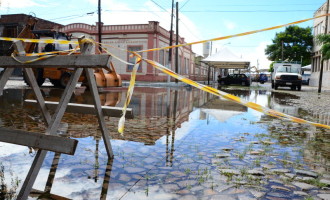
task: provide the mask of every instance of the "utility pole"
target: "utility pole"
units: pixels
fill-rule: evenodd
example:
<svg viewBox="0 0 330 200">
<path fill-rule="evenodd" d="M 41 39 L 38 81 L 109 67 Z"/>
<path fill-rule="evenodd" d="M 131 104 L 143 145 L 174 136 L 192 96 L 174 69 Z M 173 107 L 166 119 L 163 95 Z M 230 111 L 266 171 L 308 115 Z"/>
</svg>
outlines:
<svg viewBox="0 0 330 200">
<path fill-rule="evenodd" d="M 320 74 L 319 78 L 318 93 L 321 93 L 322 84 L 323 74 L 324 63 L 322 55 L 321 54 L 321 59 Z M 326 17 L 325 20 L 325 34 L 328 34 L 328 16 L 324 16 Z M 329 0 L 327 0 L 327 2 L 326 7 L 327 5 L 326 14 L 330 13 L 329 12 Z"/>
<path fill-rule="evenodd" d="M 284 60 L 284 50 L 283 52 L 284 48 L 283 50 L 284 44 L 283 39 L 281 42 L 281 55 L 282 53 L 281 57 L 282 63 Z"/>
<path fill-rule="evenodd" d="M 179 8 L 179 4 L 180 3 L 176 2 L 176 45 L 178 45 L 179 35 L 179 10 L 178 12 Z M 176 47 L 176 52 L 175 57 L 176 55 L 175 64 L 175 72 L 178 73 L 179 64 L 178 60 L 179 62 L 179 49 L 180 48 Z M 175 79 L 175 83 L 178 83 L 178 81 L 179 80 Z"/>
<path fill-rule="evenodd" d="M 100 54 L 102 53 L 102 49 L 101 44 L 102 40 L 101 36 L 102 38 L 102 31 L 101 16 L 101 0 L 98 0 L 98 32 L 99 42 L 98 40 L 99 44 L 99 48 Z"/>
<path fill-rule="evenodd" d="M 172 5 L 171 18 L 170 33 L 170 37 L 169 46 L 172 46 L 173 44 L 173 18 L 174 12 L 173 14 L 174 10 L 174 0 L 172 0 Z M 171 69 L 172 63 L 172 48 L 169 49 L 168 65 L 169 69 Z M 171 78 L 168 74 L 168 81 L 169 83 Z"/>
</svg>

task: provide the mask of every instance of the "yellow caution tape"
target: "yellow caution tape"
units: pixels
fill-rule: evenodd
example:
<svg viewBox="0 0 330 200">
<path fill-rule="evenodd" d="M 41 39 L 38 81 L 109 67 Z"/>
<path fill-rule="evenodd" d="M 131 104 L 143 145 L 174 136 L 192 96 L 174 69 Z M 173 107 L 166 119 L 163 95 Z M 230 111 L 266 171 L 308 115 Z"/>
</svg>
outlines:
<svg viewBox="0 0 330 200">
<path fill-rule="evenodd" d="M 273 30 L 280 28 L 305 22 L 315 19 L 323 17 L 328 16 L 330 15 L 330 13 L 328 14 L 326 14 L 318 16 L 311 18 L 306 19 L 293 22 L 281 25 L 275 26 L 257 30 L 231 35 L 220 37 L 194 42 L 181 44 L 164 47 L 151 49 L 143 50 L 137 52 L 146 52 L 155 51 L 173 48 L 178 47 L 180 47 L 192 45 L 204 43 L 208 42 L 213 41 L 223 40 L 236 37 L 244 36 L 253 34 L 266 31 Z"/>
<path fill-rule="evenodd" d="M 259 105 L 252 102 L 248 102 L 240 98 L 208 86 L 199 83 L 184 77 L 174 72 L 160 64 L 154 61 L 142 58 L 138 53 L 141 52 L 146 52 L 159 50 L 185 46 L 220 40 L 243 36 L 265 31 L 272 30 L 292 25 L 301 23 L 318 18 L 330 15 L 330 14 L 326 14 L 315 17 L 301 20 L 286 24 L 242 33 L 221 37 L 195 42 L 176 45 L 161 48 L 157 48 L 145 50 L 134 52 L 130 52 L 136 57 L 136 61 L 134 65 L 133 69 L 126 99 L 123 109 L 123 114 L 119 121 L 118 128 L 119 133 L 123 134 L 124 130 L 124 126 L 126 110 L 130 102 L 133 93 L 135 81 L 137 70 L 139 65 L 142 60 L 150 64 L 154 67 L 171 76 L 181 81 L 197 88 L 215 95 L 223 97 L 227 99 L 248 107 L 271 116 L 290 121 L 305 124 L 309 124 L 314 126 L 319 127 L 330 129 L 330 126 L 318 123 L 311 122 L 306 120 L 291 116 Z M 79 44 L 75 41 L 71 41 L 48 39 L 35 39 L 13 38 L 0 37 L 0 40 L 11 41 L 16 41 L 20 40 L 26 42 L 48 43 L 69 44 Z M 24 63 L 29 63 L 55 56 L 56 55 L 47 55 L 30 61 L 20 62 L 12 53 L 12 57 L 19 62 Z M 90 39 L 84 38 L 85 42 L 92 42 L 96 44 L 96 42 Z M 126 64 L 130 64 L 116 56 L 113 57 L 117 59 Z M 110 52 L 104 49 L 107 53 L 113 56 Z M 101 45 L 108 46 L 105 43 Z M 129 51 L 121 49 L 123 51 Z"/>
<path fill-rule="evenodd" d="M 319 18 L 327 16 L 330 16 L 330 12 L 329 14 L 325 14 L 314 17 L 301 20 L 281 25 L 266 28 L 237 34 L 220 37 L 194 42 L 181 44 L 170 46 L 159 48 L 150 49 L 138 51 L 136 52 L 145 52 L 154 51 L 179 47 L 197 44 L 205 43 L 210 41 L 214 41 L 223 40 L 236 37 L 244 36 L 266 31 L 273 30 L 280 28 L 305 22 Z M 57 40 L 55 39 L 34 39 L 18 38 L 0 37 L 0 40 L 9 41 L 19 41 L 35 43 L 48 43 L 67 44 L 78 44 L 78 41 Z M 82 39 L 86 41 L 86 40 L 91 41 L 91 39 L 86 38 Z M 107 44 L 103 44 L 101 45 L 105 45 Z"/>
<path fill-rule="evenodd" d="M 11 56 L 13 59 L 22 64 L 27 64 L 42 60 L 44 60 L 51 57 L 58 56 L 55 54 L 49 55 L 45 55 L 41 57 L 36 58 L 31 60 L 26 61 L 22 61 L 20 60 L 16 57 L 15 56 L 13 52 L 11 55 Z"/>
<path fill-rule="evenodd" d="M 66 55 L 70 55 L 70 53 L 73 53 L 77 51 L 78 50 L 80 49 L 78 48 L 74 49 L 59 51 L 46 52 L 38 53 L 26 53 L 26 56 L 38 56 L 47 55 L 54 54 L 69 53 Z"/>
<path fill-rule="evenodd" d="M 64 40 L 48 39 L 34 39 L 18 38 L 1 37 L 0 36 L 0 40 L 7 41 L 13 41 L 11 42 L 20 41 L 32 43 L 49 43 L 53 44 L 51 43 L 62 44 L 78 44 L 78 41 L 70 41 Z"/>
<path fill-rule="evenodd" d="M 300 118 L 295 117 L 267 108 L 255 103 L 246 101 L 238 97 L 224 92 L 216 89 L 212 87 L 204 85 L 177 74 L 171 70 L 160 64 L 154 61 L 146 59 L 141 59 L 144 61 L 150 64 L 161 71 L 183 82 L 202 90 L 208 92 L 217 96 L 223 97 L 227 99 L 235 102 L 263 113 L 268 115 L 282 119 L 287 120 L 298 123 L 307 124 L 313 125 L 313 126 L 325 128 L 330 129 L 330 126 L 305 120 Z"/>
<path fill-rule="evenodd" d="M 128 89 L 125 103 L 123 107 L 123 112 L 118 124 L 118 132 L 123 135 L 124 130 L 124 126 L 125 120 L 126 110 L 130 102 L 134 89 L 136 75 L 139 65 L 141 61 L 141 56 L 138 54 L 134 52 L 130 52 L 136 57 L 136 61 L 132 71 L 130 82 Z"/>
</svg>

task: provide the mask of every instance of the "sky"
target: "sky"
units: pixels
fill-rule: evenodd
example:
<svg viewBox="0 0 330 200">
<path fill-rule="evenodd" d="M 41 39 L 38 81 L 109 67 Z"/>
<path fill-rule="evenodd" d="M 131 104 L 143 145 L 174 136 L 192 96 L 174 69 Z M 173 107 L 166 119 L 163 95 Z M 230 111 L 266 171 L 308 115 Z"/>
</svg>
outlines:
<svg viewBox="0 0 330 200">
<path fill-rule="evenodd" d="M 186 42 L 192 42 L 241 33 L 284 24 L 313 17 L 315 11 L 324 4 L 327 0 L 278 0 L 274 1 L 256 0 L 202 0 L 175 0 L 174 3 L 178 2 L 179 14 L 179 35 L 185 38 Z M 95 24 L 98 20 L 98 0 L 14 0 L 0 0 L 0 14 L 28 14 L 33 13 L 36 17 L 56 22 L 64 25 L 72 23 L 78 23 Z M 105 25 L 128 24 L 146 24 L 150 21 L 159 21 L 161 26 L 170 31 L 171 10 L 172 0 L 101 0 L 102 14 L 102 21 Z M 212 42 L 212 54 L 223 48 L 227 48 L 240 57 L 251 62 L 251 66 L 255 66 L 259 68 L 269 68 L 270 62 L 264 52 L 267 45 L 272 44 L 275 34 L 285 30 L 285 28 L 259 33 L 247 36 Z M 203 54 L 202 45 L 192 45 L 193 51 L 199 55 Z M 313 26 L 313 21 L 302 23 L 297 25 L 301 27 Z"/>
</svg>

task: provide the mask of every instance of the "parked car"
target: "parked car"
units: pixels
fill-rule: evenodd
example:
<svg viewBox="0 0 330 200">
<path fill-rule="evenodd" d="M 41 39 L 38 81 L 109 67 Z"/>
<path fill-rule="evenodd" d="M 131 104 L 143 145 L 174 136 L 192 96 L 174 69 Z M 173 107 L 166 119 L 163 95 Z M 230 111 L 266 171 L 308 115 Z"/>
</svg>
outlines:
<svg viewBox="0 0 330 200">
<path fill-rule="evenodd" d="M 303 71 L 302 74 L 302 84 L 307 85 L 309 85 L 311 75 L 311 71 Z"/>
<path fill-rule="evenodd" d="M 258 82 L 260 82 L 262 84 L 268 81 L 268 78 L 266 74 L 261 74 L 260 73 Z"/>
<path fill-rule="evenodd" d="M 222 77 L 218 79 L 218 83 L 221 85 L 229 85 L 234 84 L 239 85 L 250 86 L 250 77 L 249 77 L 245 74 L 231 74 L 224 77 Z"/>
</svg>

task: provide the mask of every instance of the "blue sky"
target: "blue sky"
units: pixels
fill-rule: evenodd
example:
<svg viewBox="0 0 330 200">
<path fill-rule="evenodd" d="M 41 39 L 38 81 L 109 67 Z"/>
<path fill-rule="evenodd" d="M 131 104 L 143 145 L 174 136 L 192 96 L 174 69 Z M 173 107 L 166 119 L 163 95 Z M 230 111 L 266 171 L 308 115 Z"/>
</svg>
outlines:
<svg viewBox="0 0 330 200">
<path fill-rule="evenodd" d="M 275 0 L 277 1 L 253 0 L 248 1 L 244 0 L 179 0 L 179 34 L 189 42 L 207 39 L 250 31 L 278 25 L 313 17 L 314 12 L 326 1 L 322 0 Z M 34 13 L 37 17 L 57 22 L 62 24 L 79 23 L 95 24 L 97 20 L 97 6 L 98 0 L 59 0 L 55 1 L 51 0 L 0 0 L 1 4 L 0 11 L 1 14 Z M 102 0 L 102 20 L 106 25 L 117 24 L 127 24 L 148 23 L 148 21 L 159 21 L 161 26 L 169 30 L 170 22 L 171 0 Z M 255 66 L 259 63 L 259 68 L 268 68 L 270 62 L 266 58 L 264 54 L 264 50 L 267 44 L 270 44 L 276 33 L 285 29 L 278 29 L 273 31 L 269 31 L 248 36 L 213 42 L 212 48 L 213 52 L 225 46 L 238 55 L 249 61 Z M 193 46 L 193 50 L 197 53 L 202 54 L 202 49 L 201 45 Z M 298 25 L 304 27 L 313 25 L 313 21 Z"/>
</svg>

